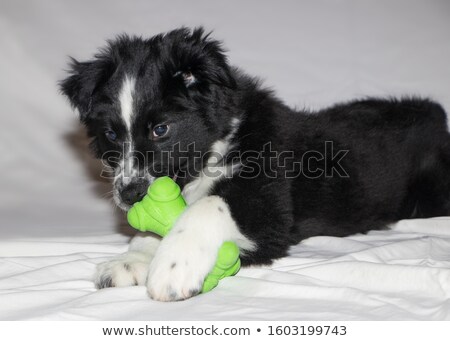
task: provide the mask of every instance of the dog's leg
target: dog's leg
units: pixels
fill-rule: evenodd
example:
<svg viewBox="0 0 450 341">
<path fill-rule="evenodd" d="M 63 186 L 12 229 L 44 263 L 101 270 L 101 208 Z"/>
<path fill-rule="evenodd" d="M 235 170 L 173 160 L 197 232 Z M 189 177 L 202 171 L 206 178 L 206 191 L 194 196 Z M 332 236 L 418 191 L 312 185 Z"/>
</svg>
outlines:
<svg viewBox="0 0 450 341">
<path fill-rule="evenodd" d="M 180 217 L 170 232 L 162 241 L 150 266 L 147 284 L 148 292 L 151 298 L 162 301 L 172 301 L 185 299 L 198 294 L 202 287 L 203 281 L 216 262 L 218 251 L 224 241 L 235 241 L 243 252 L 253 249 L 253 243 L 240 233 L 239 229 L 232 217 L 228 206 L 220 196 L 208 196 L 199 200 L 189 207 Z"/>
<path fill-rule="evenodd" d="M 97 266 L 97 271 L 95 277 L 95 284 L 97 288 L 116 287 L 122 287 L 138 285 L 145 285 L 147 276 L 149 265 L 160 243 L 160 239 L 153 235 L 148 235 L 139 233 L 131 241 L 128 252 L 122 254 L 110 261 L 102 263 Z"/>
</svg>

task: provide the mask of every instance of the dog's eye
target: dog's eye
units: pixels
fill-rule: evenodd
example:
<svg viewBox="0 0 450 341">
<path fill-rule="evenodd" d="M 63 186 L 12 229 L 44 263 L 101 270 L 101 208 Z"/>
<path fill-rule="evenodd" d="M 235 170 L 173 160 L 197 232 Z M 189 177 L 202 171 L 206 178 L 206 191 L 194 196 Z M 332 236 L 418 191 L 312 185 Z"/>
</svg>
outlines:
<svg viewBox="0 0 450 341">
<path fill-rule="evenodd" d="M 117 139 L 117 135 L 114 131 L 110 130 L 108 130 L 105 132 L 105 136 L 108 137 L 106 138 L 112 142 L 116 141 Z"/>
<path fill-rule="evenodd" d="M 168 132 L 169 130 L 169 126 L 167 125 L 158 125 L 153 128 L 153 137 L 157 138 L 165 136 Z"/>
</svg>

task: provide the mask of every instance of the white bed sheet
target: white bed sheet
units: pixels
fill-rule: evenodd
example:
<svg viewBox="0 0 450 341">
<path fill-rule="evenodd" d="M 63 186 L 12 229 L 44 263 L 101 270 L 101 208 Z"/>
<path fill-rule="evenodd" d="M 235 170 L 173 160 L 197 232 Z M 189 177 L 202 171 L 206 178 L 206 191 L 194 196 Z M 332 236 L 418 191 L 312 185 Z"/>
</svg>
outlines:
<svg viewBox="0 0 450 341">
<path fill-rule="evenodd" d="M 450 1 L 434 1 L 324 1 L 181 1 L 32 1 L 22 2 L 3 0 L 0 7 L 0 319 L 126 319 L 148 320 L 197 319 L 336 319 L 450 319 L 450 220 L 446 218 L 404 221 L 391 230 L 341 238 L 319 237 L 309 239 L 291 249 L 290 256 L 278 261 L 271 267 L 244 269 L 235 277 L 223 280 L 216 290 L 184 302 L 162 303 L 148 300 L 144 287 L 95 290 L 91 279 L 96 264 L 126 250 L 129 229 L 123 224 L 123 214 L 114 209 L 108 197 L 109 183 L 99 178 L 100 164 L 91 160 L 86 147 L 87 141 L 67 103 L 58 93 L 56 81 L 63 77 L 68 54 L 81 59 L 87 58 L 108 38 L 119 32 L 149 35 L 185 24 L 189 26 L 204 24 L 226 43 L 231 61 L 252 74 L 262 76 L 289 105 L 317 108 L 336 102 L 366 95 L 390 95 L 413 94 L 433 97 L 450 110 Z"/>
<path fill-rule="evenodd" d="M 67 320 L 310 320 L 406 320 L 450 319 L 450 218 L 402 221 L 390 231 L 375 231 L 365 235 L 357 235 L 345 238 L 319 237 L 311 238 L 292 248 L 289 256 L 278 261 L 270 267 L 242 269 L 235 277 L 223 279 L 216 289 L 183 302 L 165 303 L 152 301 L 147 297 L 145 287 L 113 288 L 96 291 L 93 285 L 92 274 L 96 264 L 126 250 L 126 238 L 118 234 L 92 237 L 31 239 L 16 240 L 14 244 L 2 242 L 0 246 L 2 260 L 0 264 L 0 319 Z"/>
</svg>

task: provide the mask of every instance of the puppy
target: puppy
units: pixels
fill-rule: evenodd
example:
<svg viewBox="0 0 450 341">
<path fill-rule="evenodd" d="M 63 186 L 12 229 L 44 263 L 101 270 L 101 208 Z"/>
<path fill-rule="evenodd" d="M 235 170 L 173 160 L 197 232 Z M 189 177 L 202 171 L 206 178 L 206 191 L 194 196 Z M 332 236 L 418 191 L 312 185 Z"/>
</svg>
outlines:
<svg viewBox="0 0 450 341">
<path fill-rule="evenodd" d="M 205 277 L 214 265 L 218 249 L 224 241 L 231 240 L 239 245 L 243 265 L 269 264 L 275 259 L 286 256 L 289 246 L 309 237 L 318 235 L 341 236 L 384 228 L 401 219 L 450 215 L 450 142 L 445 113 L 440 105 L 426 99 L 365 99 L 337 105 L 314 113 L 290 109 L 257 81 L 229 64 L 220 43 L 198 28 L 193 30 L 182 28 L 147 39 L 123 35 L 112 41 L 89 61 L 81 62 L 72 59 L 69 76 L 59 84 L 62 91 L 78 111 L 92 141 L 92 150 L 116 173 L 113 180 L 114 198 L 120 208 L 127 210 L 144 196 L 148 187 L 158 176 L 169 175 L 179 183 L 189 206 L 162 241 L 150 234 L 135 236 L 128 252 L 98 267 L 96 282 L 98 288 L 117 286 L 146 285 L 151 298 L 163 301 L 182 300 L 198 294 Z"/>
</svg>

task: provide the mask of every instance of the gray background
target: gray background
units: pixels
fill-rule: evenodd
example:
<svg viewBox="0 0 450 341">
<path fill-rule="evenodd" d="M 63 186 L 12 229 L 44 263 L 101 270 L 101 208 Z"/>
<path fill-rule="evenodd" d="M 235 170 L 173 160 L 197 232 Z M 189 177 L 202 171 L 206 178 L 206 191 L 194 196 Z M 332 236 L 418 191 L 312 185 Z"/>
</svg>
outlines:
<svg viewBox="0 0 450 341">
<path fill-rule="evenodd" d="M 58 92 L 57 81 L 63 78 L 69 55 L 82 60 L 88 58 L 108 39 L 122 32 L 148 36 L 183 25 L 190 26 L 204 25 L 208 30 L 214 30 L 214 36 L 225 42 L 231 63 L 240 66 L 250 74 L 259 76 L 290 105 L 302 108 L 318 108 L 340 101 L 368 95 L 391 95 L 412 94 L 428 96 L 440 101 L 450 111 L 450 1 L 325 1 L 321 0 L 299 1 L 62 1 L 24 1 L 2 0 L 0 4 L 0 221 L 0 236 L 13 235 L 27 236 L 96 235 L 117 231 L 122 213 L 116 211 L 107 192 L 111 189 L 107 181 L 97 179 L 100 171 L 98 162 L 92 161 L 87 151 L 84 132 L 78 125 L 76 115 Z"/>
</svg>

